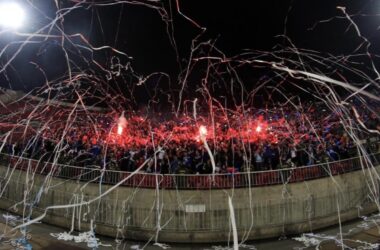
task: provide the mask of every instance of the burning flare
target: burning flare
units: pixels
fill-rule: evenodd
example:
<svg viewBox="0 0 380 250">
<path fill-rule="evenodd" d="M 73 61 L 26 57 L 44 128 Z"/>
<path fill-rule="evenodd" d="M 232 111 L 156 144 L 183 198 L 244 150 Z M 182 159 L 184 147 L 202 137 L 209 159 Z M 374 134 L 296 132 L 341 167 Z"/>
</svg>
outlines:
<svg viewBox="0 0 380 250">
<path fill-rule="evenodd" d="M 124 116 L 124 110 L 118 120 L 118 125 L 117 134 L 120 135 L 121 135 L 124 129 L 124 127 L 125 129 L 127 125 L 127 121 L 125 117 Z"/>
</svg>

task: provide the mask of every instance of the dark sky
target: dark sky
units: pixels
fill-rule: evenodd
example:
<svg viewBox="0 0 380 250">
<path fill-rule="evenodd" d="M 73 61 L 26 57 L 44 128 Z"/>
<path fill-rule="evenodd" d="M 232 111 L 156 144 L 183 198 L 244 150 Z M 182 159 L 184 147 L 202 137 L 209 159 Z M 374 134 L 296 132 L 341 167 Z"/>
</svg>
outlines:
<svg viewBox="0 0 380 250">
<path fill-rule="evenodd" d="M 338 55 L 345 54 L 352 54 L 362 40 L 356 34 L 354 29 L 345 18 L 335 18 L 344 14 L 336 6 L 345 6 L 349 14 L 361 14 L 353 18 L 362 32 L 373 44 L 370 50 L 374 53 L 378 52 L 377 42 L 379 35 L 378 27 L 380 23 L 380 2 L 372 0 L 350 1 L 320 0 L 263 0 L 259 1 L 239 0 L 230 1 L 178 0 L 182 13 L 207 29 L 197 40 L 215 42 L 215 46 L 230 57 L 249 49 L 270 51 L 278 46 L 289 46 L 289 42 L 280 35 L 287 35 L 297 47 Z M 134 58 L 119 57 L 123 65 L 129 61 L 137 74 L 143 76 L 158 71 L 167 72 L 175 83 L 180 69 L 175 52 L 167 32 L 168 27 L 177 46 L 180 59 L 180 65 L 184 67 L 189 56 L 192 40 L 200 33 L 200 29 L 176 11 L 176 2 L 172 0 L 156 5 L 163 7 L 169 15 L 163 18 L 173 19 L 172 25 L 167 27 L 159 10 L 142 5 L 128 4 L 114 4 L 104 6 L 92 5 L 90 0 L 81 7 L 71 11 L 58 25 L 67 34 L 80 33 L 94 46 L 110 45 Z M 43 71 L 49 80 L 54 80 L 67 74 L 67 68 L 62 47 L 62 40 L 57 38 L 32 39 L 36 44 L 25 46 L 12 64 L 1 77 L 1 86 L 10 87 L 17 89 L 31 89 L 44 83 Z M 92 53 L 79 47 L 85 43 L 77 38 L 73 38 L 74 46 L 67 41 L 63 43 L 69 54 L 71 68 L 100 74 L 101 70 L 85 61 L 95 59 L 102 67 L 109 68 L 111 59 L 116 54 L 108 49 Z M 26 5 L 29 20 L 26 28 L 31 33 L 49 22 L 56 16 L 55 1 L 37 0 L 33 2 L 35 8 Z M 1 48 L 15 40 L 23 41 L 25 38 L 10 35 L 0 38 Z M 59 1 L 61 9 L 73 7 L 75 1 Z M 8 60 L 17 47 L 8 50 L 1 58 L 2 63 Z M 60 34 L 59 30 L 54 26 L 50 34 Z M 329 22 L 320 23 L 314 27 L 319 21 L 332 18 Z M 92 1 L 106 4 L 113 1 Z M 42 33 L 47 34 L 48 29 Z"/>
<path fill-rule="evenodd" d="M 216 39 L 216 46 L 229 56 L 240 53 L 245 49 L 271 50 L 275 45 L 284 42 L 278 35 L 283 35 L 285 31 L 297 47 L 310 49 L 337 54 L 344 53 L 351 54 L 361 41 L 356 37 L 353 28 L 346 31 L 349 24 L 346 19 L 334 19 L 327 23 L 322 23 L 310 30 L 317 22 L 338 16 L 342 16 L 342 12 L 338 10 L 336 6 L 346 6 L 347 12 L 354 14 L 358 13 L 371 14 L 380 13 L 380 3 L 376 1 L 350 1 L 316 0 L 309 1 L 295 0 L 235 1 L 206 1 L 194 0 L 190 1 L 179 1 L 182 12 L 202 26 L 208 28 L 200 40 Z M 99 10 L 101 23 L 104 23 L 105 36 L 104 40 L 114 41 L 117 26 L 119 31 L 116 46 L 126 51 L 135 58 L 136 66 L 143 71 L 149 71 L 160 70 L 169 71 L 174 68 L 169 62 L 176 58 L 166 33 L 165 26 L 157 12 L 141 6 L 125 5 L 123 9 L 118 8 Z M 174 26 L 174 37 L 178 44 L 180 56 L 187 59 L 192 39 L 199 33 L 199 29 L 173 10 Z M 380 17 L 358 17 L 354 19 L 360 26 L 361 31 L 368 37 L 375 39 L 379 35 L 377 29 Z M 119 15 L 122 10 L 122 21 L 120 26 L 115 25 Z M 175 2 L 171 1 L 171 7 L 175 10 Z M 92 37 L 98 40 L 98 34 Z M 286 26 L 285 21 L 288 15 Z M 168 8 L 169 4 L 164 4 Z"/>
</svg>

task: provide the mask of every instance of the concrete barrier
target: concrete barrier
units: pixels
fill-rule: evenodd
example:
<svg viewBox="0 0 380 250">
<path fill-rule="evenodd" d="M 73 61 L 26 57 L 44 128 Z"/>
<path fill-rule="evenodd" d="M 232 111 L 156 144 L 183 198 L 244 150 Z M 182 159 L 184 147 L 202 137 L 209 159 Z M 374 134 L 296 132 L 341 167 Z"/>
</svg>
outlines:
<svg viewBox="0 0 380 250">
<path fill-rule="evenodd" d="M 137 188 L 121 186 L 116 188 L 112 185 L 101 185 L 97 183 L 89 183 L 46 176 L 5 166 L 0 166 L 1 186 L 0 208 L 21 214 L 29 211 L 31 203 L 36 205 L 32 208 L 33 218 L 43 213 L 48 206 L 81 203 L 94 199 L 96 200 L 87 205 L 76 206 L 72 208 L 49 209 L 43 221 L 47 223 L 81 231 L 89 230 L 91 220 L 94 220 L 95 232 L 107 236 L 140 240 L 156 239 L 162 242 L 219 242 L 233 239 L 229 217 L 228 196 L 232 197 L 239 239 L 261 239 L 312 231 L 338 223 L 338 217 L 343 222 L 378 210 L 373 199 L 378 196 L 379 185 L 377 176 L 380 166 L 320 179 L 282 185 L 228 189 L 187 190 Z M 95 198 L 113 187 L 111 192 L 100 199 Z"/>
</svg>

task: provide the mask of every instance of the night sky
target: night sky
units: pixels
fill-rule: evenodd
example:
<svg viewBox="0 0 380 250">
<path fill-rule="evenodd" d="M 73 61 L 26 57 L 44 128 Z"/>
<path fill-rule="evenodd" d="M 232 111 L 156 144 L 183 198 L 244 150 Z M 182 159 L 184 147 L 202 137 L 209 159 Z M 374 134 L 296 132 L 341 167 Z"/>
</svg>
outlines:
<svg viewBox="0 0 380 250">
<path fill-rule="evenodd" d="M 369 51 L 376 55 L 379 49 L 378 43 L 380 18 L 380 1 L 346 1 L 320 0 L 306 1 L 302 0 L 222 1 L 179 0 L 179 6 L 182 13 L 207 30 L 197 38 L 198 42 L 210 41 L 228 57 L 243 53 L 246 49 L 268 51 L 290 46 L 289 42 L 283 35 L 287 36 L 297 48 L 303 48 L 318 51 L 323 54 L 348 55 L 365 51 L 362 47 L 355 51 L 362 41 L 357 35 L 355 30 L 336 7 L 345 5 L 347 13 L 354 14 L 353 19 L 359 26 L 361 32 L 372 44 Z M 130 62 L 136 75 L 145 76 L 158 71 L 167 73 L 171 79 L 171 83 L 160 82 L 164 88 L 176 88 L 180 74 L 189 57 L 192 41 L 202 30 L 176 11 L 176 1 L 165 1 L 154 5 L 166 10 L 168 16 L 164 17 L 174 22 L 163 22 L 163 15 L 157 9 L 135 4 L 120 4 L 106 5 L 116 1 L 93 1 L 98 4 L 103 3 L 107 6 L 92 5 L 89 1 L 80 7 L 72 10 L 49 32 L 58 36 L 62 34 L 58 27 L 67 34 L 81 33 L 94 47 L 108 45 L 126 53 L 132 58 L 118 56 L 122 65 Z M 26 45 L 7 70 L 1 76 L 1 86 L 16 89 L 30 90 L 45 83 L 44 74 L 49 82 L 67 77 L 67 68 L 62 46 L 62 39 L 58 38 L 37 39 L 33 37 L 34 44 Z M 108 49 L 92 53 L 79 47 L 86 44 L 77 37 L 71 39 L 72 44 L 66 40 L 63 45 L 69 54 L 71 68 L 75 71 L 82 71 L 88 74 L 98 74 L 102 78 L 102 71 L 88 60 L 95 59 L 103 68 L 110 68 L 111 58 L 118 55 Z M 23 31 L 32 33 L 50 22 L 56 15 L 57 9 L 53 1 L 35 0 L 33 6 L 23 3 L 29 16 Z M 8 33 L 0 38 L 1 48 L 13 41 L 23 41 L 27 38 Z M 5 63 L 18 47 L 13 44 L 1 58 L 1 62 Z M 74 7 L 76 1 L 59 1 L 61 9 Z M 245 78 L 253 81 L 261 76 L 259 72 Z M 128 81 L 127 77 L 115 81 L 122 82 Z M 250 75 L 249 70 L 245 70 L 242 75 Z M 196 75 L 193 79 L 194 83 L 199 80 Z M 204 69 L 197 69 L 201 76 Z M 151 81 L 159 81 L 157 77 L 153 77 Z M 142 4 L 149 1 L 137 1 Z M 327 22 L 319 22 L 328 19 L 332 19 Z M 174 40 L 177 48 L 172 46 Z M 174 36 L 169 36 L 167 30 Z M 47 28 L 43 33 L 48 34 Z"/>
</svg>

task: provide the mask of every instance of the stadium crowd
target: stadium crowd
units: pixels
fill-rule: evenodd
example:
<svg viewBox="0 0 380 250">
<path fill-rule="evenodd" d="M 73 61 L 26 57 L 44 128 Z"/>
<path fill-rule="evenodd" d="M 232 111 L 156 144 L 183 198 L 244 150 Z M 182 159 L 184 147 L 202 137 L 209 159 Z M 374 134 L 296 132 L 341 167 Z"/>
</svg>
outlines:
<svg viewBox="0 0 380 250">
<path fill-rule="evenodd" d="M 347 119 L 340 111 L 331 112 L 316 104 L 310 104 L 300 108 L 288 107 L 274 108 L 267 110 L 248 110 L 243 117 L 240 112 L 215 112 L 212 122 L 208 122 L 207 117 L 200 115 L 195 123 L 192 116 L 187 115 L 164 122 L 159 117 L 147 119 L 137 115 L 127 115 L 126 124 L 119 124 L 116 114 L 99 114 L 94 117 L 91 123 L 75 121 L 69 126 L 65 123 L 49 126 L 22 141 L 12 143 L 5 141 L 2 149 L 3 153 L 50 161 L 57 161 L 63 164 L 87 167 L 103 167 L 116 170 L 133 171 L 140 167 L 142 163 L 149 159 L 141 170 L 145 172 L 203 174 L 212 172 L 212 162 L 199 133 L 199 127 L 204 124 L 208 130 L 205 140 L 214 157 L 216 173 L 237 172 L 274 169 L 298 166 L 306 166 L 324 162 L 350 158 L 358 154 L 358 141 L 353 141 L 348 133 L 355 133 L 363 140 L 379 136 L 375 133 L 368 133 L 368 129 L 380 131 L 379 109 L 359 115 L 367 129 L 357 130 L 359 126 L 352 113 Z M 370 148 L 367 143 L 366 150 L 377 152 L 379 148 Z M 355 127 L 348 127 L 348 124 L 356 124 Z"/>
</svg>

